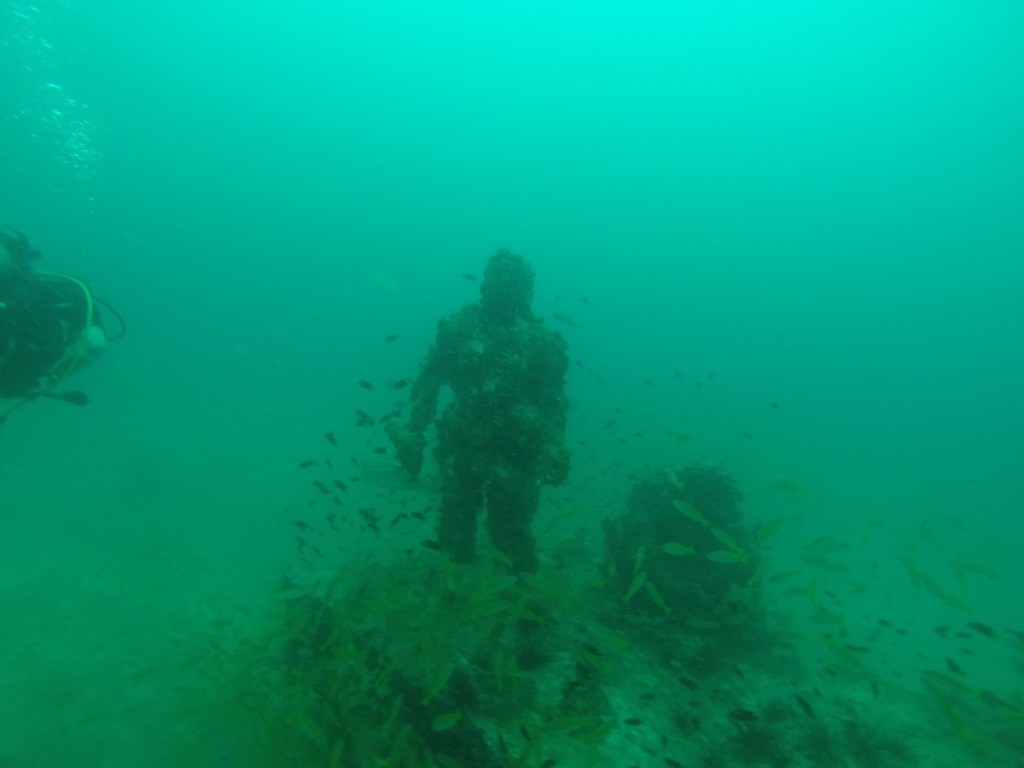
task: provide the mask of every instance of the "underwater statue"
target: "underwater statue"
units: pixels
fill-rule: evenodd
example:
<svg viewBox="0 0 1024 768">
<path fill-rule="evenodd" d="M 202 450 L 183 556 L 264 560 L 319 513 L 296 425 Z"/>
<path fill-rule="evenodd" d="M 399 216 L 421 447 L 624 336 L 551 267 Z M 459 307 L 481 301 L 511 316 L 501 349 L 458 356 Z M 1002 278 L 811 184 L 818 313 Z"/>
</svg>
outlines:
<svg viewBox="0 0 1024 768">
<path fill-rule="evenodd" d="M 515 571 L 536 571 L 537 554 L 530 526 L 538 508 L 541 484 L 559 485 L 567 479 L 570 457 L 563 443 L 568 404 L 563 391 L 568 362 L 565 339 L 531 312 L 534 272 L 522 257 L 502 249 L 489 260 L 482 280 L 480 300 L 441 320 L 435 341 L 411 390 L 411 413 L 404 427 L 392 422 L 388 431 L 404 469 L 415 477 L 421 472 L 427 429 L 435 419 L 441 387 L 448 386 L 455 397 L 437 421 L 436 457 L 441 479 L 440 517 L 437 529 L 438 544 L 458 561 L 467 562 L 474 560 L 477 516 L 486 509 L 486 527 L 493 545 L 510 560 Z"/>
</svg>

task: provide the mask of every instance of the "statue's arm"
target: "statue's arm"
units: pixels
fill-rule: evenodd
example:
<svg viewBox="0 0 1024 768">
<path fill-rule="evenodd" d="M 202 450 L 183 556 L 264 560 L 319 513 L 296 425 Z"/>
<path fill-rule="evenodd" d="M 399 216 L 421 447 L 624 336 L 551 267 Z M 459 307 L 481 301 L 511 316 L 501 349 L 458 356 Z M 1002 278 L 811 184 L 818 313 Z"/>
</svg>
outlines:
<svg viewBox="0 0 1024 768">
<path fill-rule="evenodd" d="M 404 469 L 412 475 L 417 476 L 421 470 L 426 443 L 426 431 L 435 418 L 440 390 L 447 380 L 452 341 L 448 327 L 451 320 L 441 320 L 436 341 L 430 348 L 417 377 L 410 390 L 410 414 L 404 426 L 392 421 L 387 425 L 387 432 L 396 450 L 396 454 Z"/>
</svg>

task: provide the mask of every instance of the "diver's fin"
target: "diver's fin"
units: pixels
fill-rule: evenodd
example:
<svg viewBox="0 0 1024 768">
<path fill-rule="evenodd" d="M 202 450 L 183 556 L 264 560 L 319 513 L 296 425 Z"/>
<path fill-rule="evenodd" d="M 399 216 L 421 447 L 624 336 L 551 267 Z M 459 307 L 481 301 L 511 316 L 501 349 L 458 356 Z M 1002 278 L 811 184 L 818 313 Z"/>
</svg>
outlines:
<svg viewBox="0 0 1024 768">
<path fill-rule="evenodd" d="M 83 406 L 89 404 L 89 399 L 86 393 L 82 391 L 65 391 L 65 392 L 45 394 L 45 396 L 50 398 L 67 402 L 79 406 Z"/>
</svg>

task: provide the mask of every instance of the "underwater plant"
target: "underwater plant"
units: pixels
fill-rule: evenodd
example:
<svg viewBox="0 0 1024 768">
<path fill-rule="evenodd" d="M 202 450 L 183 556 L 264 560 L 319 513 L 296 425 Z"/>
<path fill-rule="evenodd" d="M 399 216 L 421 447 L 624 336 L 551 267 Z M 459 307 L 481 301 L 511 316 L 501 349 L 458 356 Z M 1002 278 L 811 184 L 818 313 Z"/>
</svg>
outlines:
<svg viewBox="0 0 1024 768">
<path fill-rule="evenodd" d="M 341 567 L 327 580 L 302 589 L 291 584 L 282 592 L 279 624 L 257 645 L 259 654 L 229 679 L 241 709 L 256 723 L 267 753 L 276 755 L 273 765 L 354 768 L 370 765 L 419 766 L 549 766 L 554 752 L 586 755 L 595 751 L 610 731 L 611 704 L 603 689 L 633 651 L 622 637 L 587 614 L 588 593 L 568 588 L 562 575 L 510 575 L 499 559 L 484 559 L 476 565 L 458 564 L 440 552 L 428 550 L 391 561 L 364 558 Z"/>
<path fill-rule="evenodd" d="M 669 643 L 682 629 L 699 632 L 716 645 L 749 642 L 749 634 L 758 632 L 763 614 L 756 576 L 759 560 L 757 550 L 760 541 L 742 525 L 740 504 L 742 497 L 731 474 L 715 465 L 700 463 L 678 470 L 660 471 L 635 483 L 627 498 L 624 512 L 605 520 L 606 552 L 603 566 L 609 599 L 624 604 L 624 612 L 635 619 L 649 619 L 643 634 L 660 644 L 659 634 Z M 665 630 L 647 631 L 655 622 Z"/>
</svg>

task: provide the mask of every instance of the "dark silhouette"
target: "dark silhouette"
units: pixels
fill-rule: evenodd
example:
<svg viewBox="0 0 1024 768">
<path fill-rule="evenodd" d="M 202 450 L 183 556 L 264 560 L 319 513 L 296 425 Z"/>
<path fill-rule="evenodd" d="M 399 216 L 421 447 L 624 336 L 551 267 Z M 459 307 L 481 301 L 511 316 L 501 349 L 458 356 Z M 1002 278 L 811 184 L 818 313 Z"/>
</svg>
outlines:
<svg viewBox="0 0 1024 768">
<path fill-rule="evenodd" d="M 86 402 L 85 394 L 78 392 L 54 393 L 54 389 L 73 373 L 91 360 L 106 343 L 106 337 L 101 327 L 90 292 L 80 281 L 72 277 L 33 270 L 31 263 L 40 256 L 23 233 L 9 228 L 0 231 L 0 398 L 19 398 L 17 402 L 0 411 L 0 423 L 12 412 L 26 402 L 39 397 L 49 397 L 80 405 Z"/>
<path fill-rule="evenodd" d="M 439 321 L 437 337 L 411 390 L 411 414 L 404 428 L 391 422 L 388 431 L 403 467 L 415 477 L 421 470 L 428 426 L 434 421 L 440 390 L 447 384 L 455 397 L 437 421 L 436 457 L 441 477 L 440 517 L 437 529 L 438 543 L 458 561 L 471 562 L 474 557 L 477 515 L 486 508 L 486 527 L 493 545 L 509 559 L 515 571 L 535 571 L 537 554 L 530 526 L 538 507 L 541 484 L 560 485 L 569 472 L 569 455 L 563 444 L 567 407 L 563 386 L 568 366 L 565 339 L 532 313 L 533 271 L 522 257 L 502 249 L 489 260 L 482 280 L 480 300 Z"/>
</svg>

